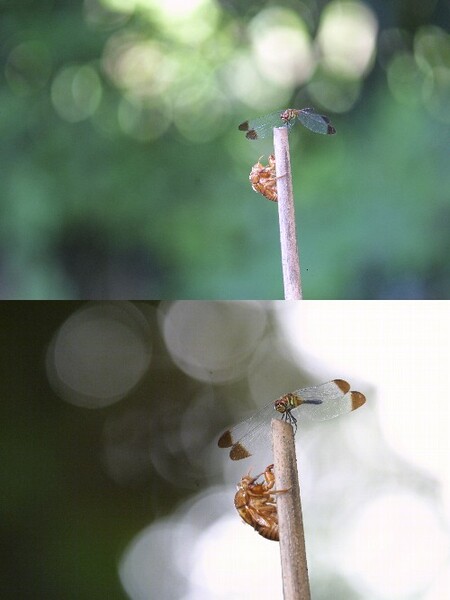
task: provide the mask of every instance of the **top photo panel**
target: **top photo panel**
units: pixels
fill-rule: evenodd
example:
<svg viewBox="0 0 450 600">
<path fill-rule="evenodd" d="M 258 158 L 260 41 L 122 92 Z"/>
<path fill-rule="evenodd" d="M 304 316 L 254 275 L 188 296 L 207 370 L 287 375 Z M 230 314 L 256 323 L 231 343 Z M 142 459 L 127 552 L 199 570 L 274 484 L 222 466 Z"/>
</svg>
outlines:
<svg viewBox="0 0 450 600">
<path fill-rule="evenodd" d="M 0 18 L 2 73 L 0 87 L 1 179 L 0 299 L 445 299 L 450 297 L 450 170 L 449 166 L 450 88 L 450 8 L 443 2 L 314 1 L 268 2 L 241 0 L 78 0 L 67 2 L 5 3 Z"/>
</svg>

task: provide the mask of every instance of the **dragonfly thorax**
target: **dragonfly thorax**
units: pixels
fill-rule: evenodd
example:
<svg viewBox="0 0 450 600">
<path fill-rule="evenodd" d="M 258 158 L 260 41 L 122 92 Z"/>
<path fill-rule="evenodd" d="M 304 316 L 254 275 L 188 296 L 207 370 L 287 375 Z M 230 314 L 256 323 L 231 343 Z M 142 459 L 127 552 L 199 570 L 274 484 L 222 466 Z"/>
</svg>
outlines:
<svg viewBox="0 0 450 600">
<path fill-rule="evenodd" d="M 294 120 L 295 120 L 298 114 L 298 110 L 297 109 L 293 109 L 289 108 L 291 109 L 287 109 L 280 114 L 280 117 L 284 122 L 289 123 Z"/>
</svg>

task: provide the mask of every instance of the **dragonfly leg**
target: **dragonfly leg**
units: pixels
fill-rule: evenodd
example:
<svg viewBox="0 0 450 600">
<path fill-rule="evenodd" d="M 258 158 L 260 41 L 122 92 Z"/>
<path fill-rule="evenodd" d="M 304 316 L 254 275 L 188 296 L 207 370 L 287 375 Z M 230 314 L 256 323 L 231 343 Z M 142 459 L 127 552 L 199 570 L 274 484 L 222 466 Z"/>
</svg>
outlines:
<svg viewBox="0 0 450 600">
<path fill-rule="evenodd" d="M 292 410 L 291 408 L 287 408 L 283 414 L 282 412 L 282 417 L 286 422 L 290 423 L 294 430 L 294 435 L 296 434 L 297 430 L 297 420 L 293 414 L 292 415 Z"/>
</svg>

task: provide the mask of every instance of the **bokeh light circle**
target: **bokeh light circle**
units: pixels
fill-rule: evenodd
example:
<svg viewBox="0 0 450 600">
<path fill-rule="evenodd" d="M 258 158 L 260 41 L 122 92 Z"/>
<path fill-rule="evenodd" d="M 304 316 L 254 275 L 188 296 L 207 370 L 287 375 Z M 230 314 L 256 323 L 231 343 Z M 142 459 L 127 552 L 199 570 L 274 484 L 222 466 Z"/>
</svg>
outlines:
<svg viewBox="0 0 450 600">
<path fill-rule="evenodd" d="M 46 366 L 50 384 L 61 399 L 73 405 L 91 408 L 100 408 L 117 402 L 134 388 L 148 369 L 151 353 L 151 340 L 147 321 L 139 310 L 131 304 L 121 302 L 120 304 L 108 303 L 89 304 L 69 317 L 55 334 L 47 351 Z"/>
<path fill-rule="evenodd" d="M 159 319 L 164 339 L 173 359 L 181 369 L 192 377 L 205 381 L 229 381 L 241 377 L 245 372 L 250 358 L 262 336 L 266 325 L 266 313 L 257 302 L 236 302 L 232 303 L 216 302 L 177 302 L 162 305 Z"/>
</svg>

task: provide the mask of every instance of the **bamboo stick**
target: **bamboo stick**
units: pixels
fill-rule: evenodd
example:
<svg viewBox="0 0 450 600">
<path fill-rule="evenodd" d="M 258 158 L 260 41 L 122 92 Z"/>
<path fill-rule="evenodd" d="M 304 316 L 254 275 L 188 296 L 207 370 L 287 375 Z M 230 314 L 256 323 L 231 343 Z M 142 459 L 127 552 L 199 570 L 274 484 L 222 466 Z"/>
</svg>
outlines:
<svg viewBox="0 0 450 600">
<path fill-rule="evenodd" d="M 310 592 L 302 517 L 301 502 L 295 451 L 294 432 L 291 424 L 279 419 L 272 419 L 272 433 L 276 490 L 288 490 L 287 493 L 277 495 L 277 507 L 279 527 L 279 535 L 283 585 L 283 594 L 284 600 L 310 600 Z"/>
<path fill-rule="evenodd" d="M 274 150 L 276 165 L 278 208 L 283 278 L 285 300 L 295 300 L 302 299 L 301 277 L 299 255 L 297 244 L 295 215 L 288 136 L 288 127 L 274 128 Z"/>
</svg>

